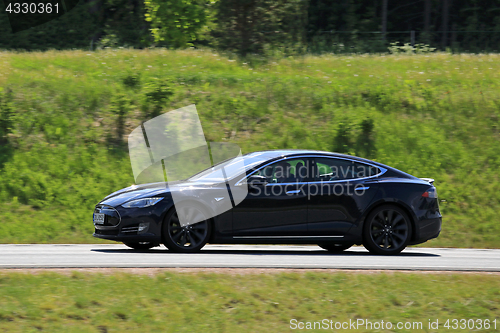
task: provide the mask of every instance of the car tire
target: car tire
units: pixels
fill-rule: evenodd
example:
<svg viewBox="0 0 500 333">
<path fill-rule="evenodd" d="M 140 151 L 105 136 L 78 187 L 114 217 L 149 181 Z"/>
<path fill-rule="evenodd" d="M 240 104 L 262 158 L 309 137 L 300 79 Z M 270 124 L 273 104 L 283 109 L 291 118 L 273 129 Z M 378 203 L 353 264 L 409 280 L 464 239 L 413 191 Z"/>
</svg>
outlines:
<svg viewBox="0 0 500 333">
<path fill-rule="evenodd" d="M 355 244 L 348 244 L 328 243 L 319 243 L 318 246 L 328 251 L 329 252 L 335 253 L 339 253 L 344 251 L 348 249 L 354 245 Z"/>
<path fill-rule="evenodd" d="M 393 255 L 398 254 L 405 249 L 411 239 L 412 231 L 412 227 L 410 219 L 404 210 L 394 205 L 385 205 L 377 208 L 367 216 L 363 228 L 363 244 L 366 249 L 372 253 L 382 255 Z"/>
<path fill-rule="evenodd" d="M 162 229 L 162 233 L 164 244 L 168 249 L 174 252 L 187 253 L 197 252 L 208 242 L 211 232 L 211 225 L 208 216 L 202 208 L 196 205 L 182 205 L 171 210 L 167 215 L 164 221 Z M 202 216 L 202 221 L 184 226 L 181 225 L 177 210 L 185 213 L 187 210 L 186 216 Z"/>
<path fill-rule="evenodd" d="M 133 249 L 138 250 L 148 250 L 156 246 L 158 246 L 158 244 L 155 244 L 151 242 L 123 242 L 123 244 Z"/>
</svg>

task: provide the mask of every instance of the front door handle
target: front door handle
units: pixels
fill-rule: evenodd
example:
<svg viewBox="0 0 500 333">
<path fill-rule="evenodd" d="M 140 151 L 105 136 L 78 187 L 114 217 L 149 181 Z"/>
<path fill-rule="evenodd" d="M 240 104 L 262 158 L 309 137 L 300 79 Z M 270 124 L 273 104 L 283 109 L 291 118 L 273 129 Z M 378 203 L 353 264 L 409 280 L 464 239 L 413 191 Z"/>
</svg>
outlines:
<svg viewBox="0 0 500 333">
<path fill-rule="evenodd" d="M 292 191 L 287 191 L 286 194 L 295 194 L 300 192 L 302 190 L 290 190 Z"/>
<path fill-rule="evenodd" d="M 367 190 L 371 187 L 365 186 L 363 187 L 358 187 L 354 189 L 357 191 L 362 191 Z"/>
</svg>

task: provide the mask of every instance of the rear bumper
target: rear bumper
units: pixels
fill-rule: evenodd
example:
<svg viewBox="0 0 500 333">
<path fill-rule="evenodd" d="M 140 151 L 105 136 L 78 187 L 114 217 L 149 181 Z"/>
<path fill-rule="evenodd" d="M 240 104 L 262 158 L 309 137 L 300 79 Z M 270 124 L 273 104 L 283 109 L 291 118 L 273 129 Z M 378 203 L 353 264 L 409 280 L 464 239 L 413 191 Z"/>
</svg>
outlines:
<svg viewBox="0 0 500 333">
<path fill-rule="evenodd" d="M 442 217 L 438 217 L 436 218 L 428 219 L 419 221 L 417 225 L 416 236 L 410 244 L 411 245 L 419 244 L 431 239 L 438 237 L 440 233 L 442 224 Z"/>
</svg>

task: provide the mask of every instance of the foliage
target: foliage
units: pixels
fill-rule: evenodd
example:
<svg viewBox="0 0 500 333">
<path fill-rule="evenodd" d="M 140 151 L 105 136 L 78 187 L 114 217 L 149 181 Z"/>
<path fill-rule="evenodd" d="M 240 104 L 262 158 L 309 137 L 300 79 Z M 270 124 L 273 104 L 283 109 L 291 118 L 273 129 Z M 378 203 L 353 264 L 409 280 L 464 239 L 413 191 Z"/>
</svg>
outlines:
<svg viewBox="0 0 500 333">
<path fill-rule="evenodd" d="M 414 328 L 405 331 L 428 331 L 429 322 L 439 321 L 439 331 L 445 331 L 444 325 L 448 319 L 471 320 L 474 327 L 480 327 L 476 319 L 488 320 L 489 326 L 483 326 L 485 331 L 496 331 L 498 327 L 500 292 L 497 276 L 484 274 L 416 273 L 355 273 L 329 272 L 271 273 L 240 271 L 227 273 L 153 272 L 127 273 L 55 272 L 29 273 L 7 272 L 0 273 L 0 328 L 6 332 L 33 332 L 37 331 L 60 332 L 121 332 L 125 331 L 148 332 L 290 332 L 296 322 L 323 323 L 324 318 L 334 331 L 336 322 L 357 323 L 359 319 L 372 322 L 371 326 L 392 323 L 394 329 L 377 331 L 393 331 L 399 321 Z M 361 325 L 353 327 L 352 332 L 374 331 L 369 326 Z M 466 320 L 463 327 L 473 327 Z M 411 326 L 420 321 L 421 326 Z M 496 317 L 496 328 L 492 324 Z"/>
<path fill-rule="evenodd" d="M 352 145 L 351 133 L 351 129 L 349 121 L 340 120 L 338 124 L 337 132 L 335 136 L 334 151 L 341 153 L 349 153 L 349 150 Z"/>
<path fill-rule="evenodd" d="M 374 157 L 376 148 L 375 145 L 375 134 L 374 132 L 375 124 L 374 119 L 368 118 L 362 120 L 360 124 L 360 133 L 357 140 L 357 150 L 360 154 L 368 157 L 369 158 Z"/>
<path fill-rule="evenodd" d="M 131 89 L 135 89 L 139 88 L 141 83 L 140 75 L 141 74 L 132 72 L 130 73 L 126 73 L 122 78 L 122 82 L 125 87 Z"/>
<path fill-rule="evenodd" d="M 115 145 L 117 118 L 122 101 L 130 100 L 130 107 L 123 117 L 125 136 L 153 115 L 196 103 L 207 141 L 218 142 L 229 141 L 241 145 L 243 153 L 264 149 L 291 148 L 316 149 L 332 151 L 338 149 L 387 164 L 419 177 L 435 178 L 444 219 L 442 235 L 424 246 L 500 247 L 500 229 L 497 212 L 500 208 L 500 117 L 499 56 L 494 54 L 458 55 L 440 53 L 404 55 L 309 56 L 264 62 L 256 67 L 210 52 L 196 50 L 176 51 L 148 50 L 61 51 L 20 53 L 4 52 L 0 54 L 0 87 L 12 89 L 11 110 L 14 115 L 8 147 L 0 150 L 0 242 L 93 242 L 91 216 L 94 205 L 107 194 L 132 184 L 134 180 L 126 147 Z"/>
<path fill-rule="evenodd" d="M 151 45 L 149 25 L 144 19 L 144 5 L 142 1 L 116 0 L 92 0 L 90 1 L 80 1 L 74 9 L 57 19 L 36 27 L 16 33 L 12 33 L 7 15 L 0 15 L 0 49 L 21 50 L 78 49 L 94 49 L 98 46 L 105 47 L 129 46 L 141 48 Z"/>
<path fill-rule="evenodd" d="M 120 145 L 123 141 L 123 137 L 125 128 L 124 129 L 127 114 L 128 114 L 131 108 L 131 101 L 126 93 L 122 92 L 116 92 L 112 97 L 110 104 L 110 111 L 116 115 L 116 129 L 117 141 Z"/>
<path fill-rule="evenodd" d="M 432 48 L 425 44 L 415 44 L 413 47 L 410 43 L 406 43 L 402 46 L 400 46 L 398 41 L 389 44 L 391 45 L 388 49 L 391 54 L 401 54 L 399 53 L 408 54 L 413 54 L 415 53 L 420 54 L 424 54 L 433 52 L 437 49 L 436 48 Z"/>
<path fill-rule="evenodd" d="M 106 48 L 115 48 L 120 47 L 120 41 L 118 37 L 118 36 L 113 33 L 107 33 L 109 34 L 105 34 L 99 41 L 98 40 L 97 47 L 101 49 Z"/>
<path fill-rule="evenodd" d="M 7 135 L 12 133 L 12 129 L 14 124 L 14 113 L 12 105 L 12 98 L 13 94 L 10 89 L 5 90 L 0 87 L 0 144 L 7 142 Z"/>
<path fill-rule="evenodd" d="M 134 47 L 141 48 L 150 46 L 152 42 L 149 23 L 144 19 L 146 11 L 144 2 L 141 0 L 103 0 L 99 12 L 100 21 L 103 28 L 103 35 L 99 43 L 101 47 Z"/>
<path fill-rule="evenodd" d="M 153 118 L 159 115 L 164 108 L 168 105 L 167 103 L 171 97 L 174 93 L 173 84 L 168 80 L 154 77 L 148 82 L 143 86 L 144 96 L 143 109 L 147 118 Z"/>
<path fill-rule="evenodd" d="M 89 10 L 93 4 L 85 3 L 81 1 L 75 8 L 68 13 L 57 19 L 31 29 L 26 30 L 13 34 L 7 16 L 3 12 L 0 16 L 0 49 L 11 49 L 38 50 L 57 49 L 88 48 L 91 40 L 94 35 L 99 33 L 101 29 L 98 22 L 98 17 L 91 14 Z"/>
<path fill-rule="evenodd" d="M 382 9 L 382 1 L 361 0 L 357 1 L 350 0 L 333 2 L 328 0 L 308 0 L 307 41 L 308 51 L 316 53 L 377 53 L 386 52 L 390 42 L 399 41 L 404 44 L 412 42 L 410 31 L 415 31 L 416 43 L 424 43 L 444 51 L 447 47 L 455 52 L 498 52 L 498 43 L 500 39 L 500 19 L 497 0 L 453 0 L 453 6 L 449 6 L 449 23 L 447 27 L 442 27 L 443 15 L 443 1 L 424 1 L 402 0 L 388 3 L 387 29 L 388 33 L 385 41 L 381 38 L 381 34 L 365 32 L 380 32 Z M 425 3 L 430 3 L 428 32 L 425 25 Z M 446 43 L 442 45 L 443 34 L 446 38 Z M 443 31 L 449 31 L 446 35 Z"/>
<path fill-rule="evenodd" d="M 155 41 L 167 46 L 169 48 L 183 48 L 191 45 L 198 39 L 209 19 L 209 8 L 213 1 L 207 0 L 150 0 L 145 1 L 146 11 L 146 21 L 151 23 L 151 31 L 154 37 Z"/>
<path fill-rule="evenodd" d="M 497 52 L 500 39 L 500 17 L 498 13 L 498 0 L 455 0 L 449 10 L 449 23 L 447 27 L 442 26 L 444 12 L 441 0 L 424 1 L 404 0 L 389 2 L 386 40 L 382 38 L 380 32 L 382 1 L 362 0 L 349 0 L 340 1 L 322 0 L 154 0 L 143 2 L 139 0 L 87 0 L 79 2 L 73 10 L 50 22 L 15 34 L 11 32 L 7 15 L 0 15 L 0 49 L 19 50 L 80 49 L 115 47 L 147 48 L 153 45 L 177 48 L 208 46 L 237 53 L 244 56 L 255 53 L 276 57 L 309 53 L 386 53 L 391 42 L 399 41 L 404 45 L 411 42 L 410 31 L 415 31 L 416 43 L 454 52 Z M 430 3 L 428 26 L 425 25 L 425 3 Z M 416 51 L 428 52 L 427 47 L 418 47 Z M 398 51 L 409 50 L 403 46 Z"/>
<path fill-rule="evenodd" d="M 265 53 L 267 49 L 291 48 L 292 50 L 304 42 L 302 37 L 306 12 L 304 8 L 304 2 L 299 0 L 288 1 L 284 0 L 277 1 L 265 0 L 219 0 L 217 10 L 217 27 L 214 32 L 219 48 L 232 51 L 244 57 L 250 53 Z"/>
</svg>

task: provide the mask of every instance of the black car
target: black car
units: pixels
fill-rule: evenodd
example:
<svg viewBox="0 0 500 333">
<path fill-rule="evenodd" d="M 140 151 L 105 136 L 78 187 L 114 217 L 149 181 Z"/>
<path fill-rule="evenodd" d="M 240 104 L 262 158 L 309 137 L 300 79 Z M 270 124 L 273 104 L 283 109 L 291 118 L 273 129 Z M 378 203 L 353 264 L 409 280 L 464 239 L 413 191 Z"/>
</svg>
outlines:
<svg viewBox="0 0 500 333">
<path fill-rule="evenodd" d="M 173 252 L 192 252 L 200 250 L 206 243 L 285 244 L 316 244 L 331 252 L 343 251 L 355 244 L 363 244 L 370 252 L 378 254 L 398 254 L 408 245 L 418 244 L 439 236 L 442 218 L 439 209 L 436 189 L 432 179 L 421 179 L 380 163 L 357 157 L 329 152 L 305 150 L 271 150 L 251 153 L 241 156 L 238 165 L 229 159 L 182 181 L 134 185 L 107 196 L 94 209 L 95 237 L 122 242 L 133 249 L 147 249 L 163 244 Z"/>
</svg>

